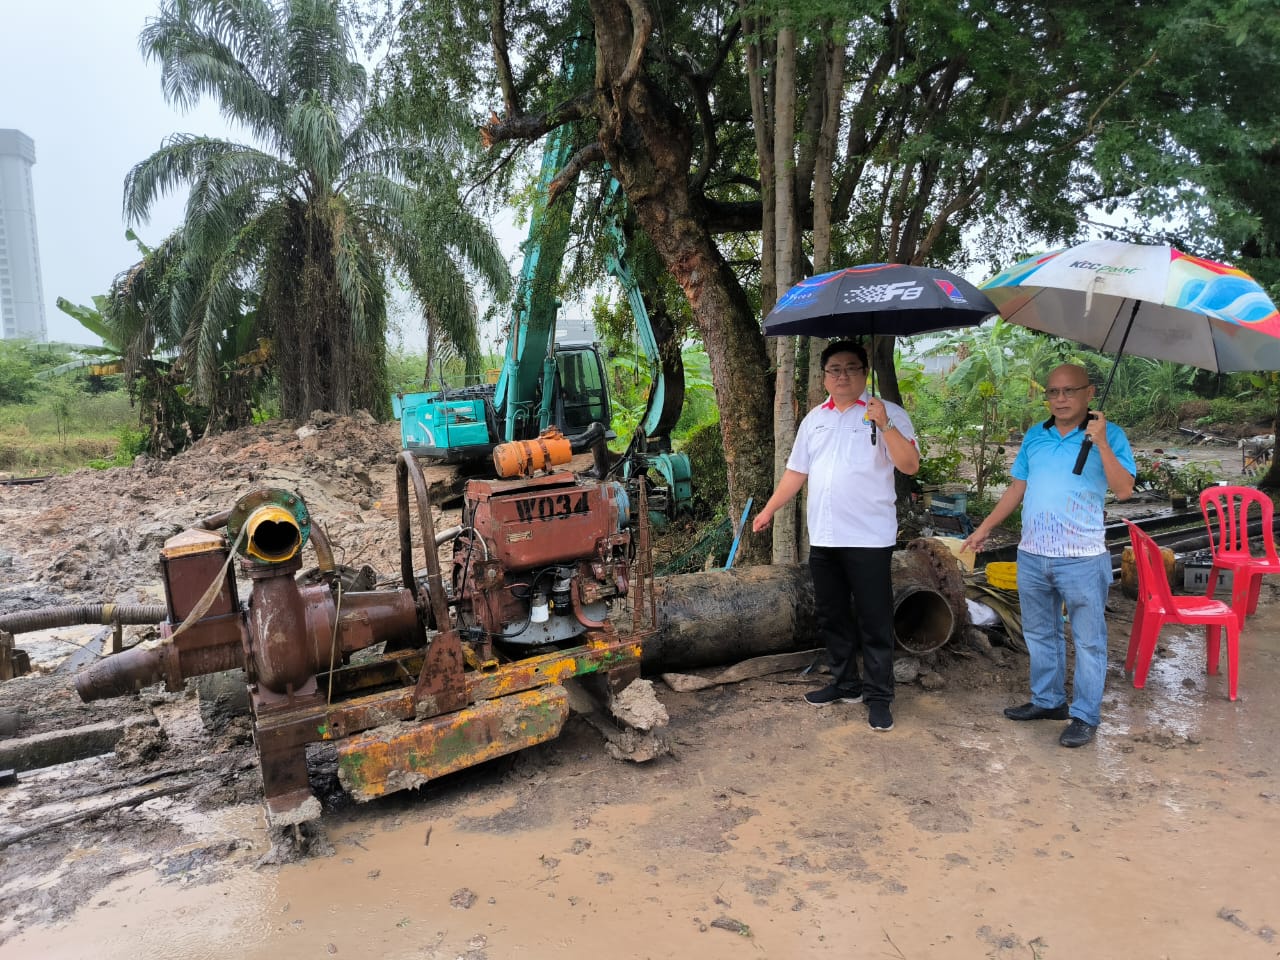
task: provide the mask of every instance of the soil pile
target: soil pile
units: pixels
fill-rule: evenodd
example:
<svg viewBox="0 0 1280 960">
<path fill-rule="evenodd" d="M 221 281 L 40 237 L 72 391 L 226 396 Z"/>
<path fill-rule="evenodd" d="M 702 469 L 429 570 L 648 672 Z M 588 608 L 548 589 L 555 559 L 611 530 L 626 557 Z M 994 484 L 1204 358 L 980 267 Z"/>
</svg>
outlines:
<svg viewBox="0 0 1280 960">
<path fill-rule="evenodd" d="M 0 596 L 0 611 L 11 612 L 59 603 L 157 600 L 158 552 L 168 538 L 209 515 L 229 508 L 243 495 L 256 487 L 280 487 L 300 494 L 335 546 L 339 562 L 357 566 L 367 563 L 379 572 L 395 570 L 398 562 L 394 496 L 394 462 L 400 444 L 397 425 L 376 423 L 366 412 L 345 418 L 317 412 L 303 426 L 273 422 L 205 438 L 169 461 L 140 457 L 132 466 L 101 471 L 86 469 L 39 484 L 0 487 L 0 565 L 9 567 Z"/>
</svg>

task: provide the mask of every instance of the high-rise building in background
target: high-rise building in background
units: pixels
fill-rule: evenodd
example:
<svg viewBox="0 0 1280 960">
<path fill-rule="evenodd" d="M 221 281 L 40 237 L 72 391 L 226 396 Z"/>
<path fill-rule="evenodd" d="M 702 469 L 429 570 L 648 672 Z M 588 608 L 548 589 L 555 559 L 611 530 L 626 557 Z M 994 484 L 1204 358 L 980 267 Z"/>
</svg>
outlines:
<svg viewBox="0 0 1280 960">
<path fill-rule="evenodd" d="M 32 139 L 16 129 L 0 129 L 0 338 L 46 341 L 47 335 L 38 246 L 34 197 L 31 169 L 35 162 L 35 147 Z"/>
</svg>

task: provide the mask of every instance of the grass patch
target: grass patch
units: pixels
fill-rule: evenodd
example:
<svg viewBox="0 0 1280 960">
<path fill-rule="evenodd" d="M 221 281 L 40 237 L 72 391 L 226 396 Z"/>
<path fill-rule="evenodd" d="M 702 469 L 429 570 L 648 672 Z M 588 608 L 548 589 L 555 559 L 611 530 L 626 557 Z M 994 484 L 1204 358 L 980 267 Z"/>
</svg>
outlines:
<svg viewBox="0 0 1280 960">
<path fill-rule="evenodd" d="M 0 406 L 0 470 L 20 477 L 69 472 L 88 465 L 116 465 L 120 462 L 131 462 L 138 433 L 138 415 L 123 392 L 91 394 L 77 392 L 67 396 L 42 398 L 34 403 Z"/>
</svg>

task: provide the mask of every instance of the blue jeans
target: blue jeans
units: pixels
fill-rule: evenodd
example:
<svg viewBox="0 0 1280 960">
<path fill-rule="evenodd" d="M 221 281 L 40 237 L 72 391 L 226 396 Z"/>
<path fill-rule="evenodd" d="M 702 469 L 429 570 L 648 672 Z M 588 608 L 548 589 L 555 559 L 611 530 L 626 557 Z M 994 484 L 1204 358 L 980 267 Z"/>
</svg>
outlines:
<svg viewBox="0 0 1280 960">
<path fill-rule="evenodd" d="M 1017 575 L 1023 629 L 1030 657 L 1031 703 L 1049 709 L 1065 704 L 1066 650 L 1062 610 L 1065 602 L 1076 654 L 1070 715 L 1094 726 L 1098 725 L 1107 664 L 1107 630 L 1104 607 L 1112 578 L 1112 562 L 1109 553 L 1086 557 L 1047 557 L 1018 550 Z"/>
</svg>

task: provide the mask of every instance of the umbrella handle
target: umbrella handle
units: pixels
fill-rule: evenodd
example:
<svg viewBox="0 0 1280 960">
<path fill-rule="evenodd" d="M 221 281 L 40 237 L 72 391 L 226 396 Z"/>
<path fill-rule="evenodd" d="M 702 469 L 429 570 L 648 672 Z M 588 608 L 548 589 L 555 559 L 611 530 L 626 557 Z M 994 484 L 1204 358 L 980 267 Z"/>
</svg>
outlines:
<svg viewBox="0 0 1280 960">
<path fill-rule="evenodd" d="M 1081 474 L 1094 443 L 1086 436 L 1082 441 L 1080 450 L 1072 472 L 1075 476 Z M 1096 419 L 1096 415 L 1090 411 L 1085 420 Z"/>
<path fill-rule="evenodd" d="M 1093 442 L 1086 437 L 1081 444 L 1081 448 L 1072 472 L 1075 475 L 1080 475 L 1088 458 L 1090 452 L 1093 446 Z"/>
</svg>

